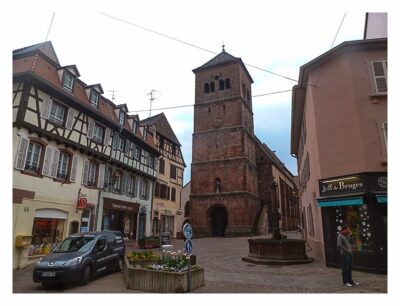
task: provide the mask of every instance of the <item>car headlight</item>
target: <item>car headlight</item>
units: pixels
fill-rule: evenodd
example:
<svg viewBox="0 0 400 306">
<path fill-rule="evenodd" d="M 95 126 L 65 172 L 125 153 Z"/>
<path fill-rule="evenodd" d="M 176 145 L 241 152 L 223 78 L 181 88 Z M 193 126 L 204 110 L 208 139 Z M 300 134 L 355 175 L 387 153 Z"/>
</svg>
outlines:
<svg viewBox="0 0 400 306">
<path fill-rule="evenodd" d="M 36 266 L 39 266 L 41 263 L 43 258 L 39 258 L 39 259 L 36 264 Z"/>
<path fill-rule="evenodd" d="M 70 260 L 63 264 L 66 266 L 74 265 L 79 264 L 82 260 L 82 256 L 81 256 L 74 258 Z"/>
</svg>

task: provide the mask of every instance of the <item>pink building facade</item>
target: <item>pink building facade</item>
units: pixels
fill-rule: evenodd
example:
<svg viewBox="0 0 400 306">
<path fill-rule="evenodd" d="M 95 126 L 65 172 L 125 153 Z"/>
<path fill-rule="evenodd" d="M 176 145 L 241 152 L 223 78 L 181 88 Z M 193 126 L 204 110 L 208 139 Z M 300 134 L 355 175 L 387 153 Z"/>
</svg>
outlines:
<svg viewBox="0 0 400 306">
<path fill-rule="evenodd" d="M 352 230 L 354 252 L 354 269 L 386 273 L 387 267 L 387 38 L 345 42 L 300 67 L 299 84 L 293 88 L 292 107 L 291 153 L 298 158 L 299 187 L 302 210 L 302 219 L 306 238 L 315 255 L 322 258 L 328 266 L 339 266 L 339 256 L 336 247 L 336 235 L 344 224 Z"/>
</svg>

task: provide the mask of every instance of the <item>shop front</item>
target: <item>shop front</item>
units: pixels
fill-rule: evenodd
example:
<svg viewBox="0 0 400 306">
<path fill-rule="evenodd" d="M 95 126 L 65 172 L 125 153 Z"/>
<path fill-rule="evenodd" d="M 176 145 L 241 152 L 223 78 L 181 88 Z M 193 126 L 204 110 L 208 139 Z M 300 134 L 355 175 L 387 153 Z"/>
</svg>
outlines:
<svg viewBox="0 0 400 306">
<path fill-rule="evenodd" d="M 322 214 L 324 237 L 324 246 L 326 266 L 339 267 L 340 263 L 339 251 L 337 248 L 337 236 L 344 224 L 350 229 L 351 235 L 349 239 L 353 247 L 354 253 L 354 257 L 353 266 L 355 270 L 367 271 L 377 273 L 387 273 L 387 172 L 382 173 L 365 173 L 325 179 L 319 181 L 320 198 L 317 199 L 318 205 L 321 209 Z"/>
<path fill-rule="evenodd" d="M 140 204 L 135 203 L 122 201 L 109 198 L 103 198 L 103 211 L 102 226 L 102 230 L 117 230 L 122 232 L 124 236 L 130 239 L 136 239 L 137 225 L 138 216 Z"/>
</svg>

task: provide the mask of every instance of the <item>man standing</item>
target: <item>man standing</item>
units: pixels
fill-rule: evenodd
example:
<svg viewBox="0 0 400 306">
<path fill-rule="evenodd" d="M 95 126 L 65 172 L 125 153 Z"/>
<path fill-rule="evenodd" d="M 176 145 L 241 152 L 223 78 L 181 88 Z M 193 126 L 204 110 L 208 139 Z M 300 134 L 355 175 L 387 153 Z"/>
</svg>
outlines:
<svg viewBox="0 0 400 306">
<path fill-rule="evenodd" d="M 348 239 L 350 232 L 347 226 L 343 226 L 338 236 L 337 241 L 337 246 L 340 251 L 341 262 L 342 266 L 342 278 L 343 282 L 347 287 L 351 287 L 355 285 L 359 285 L 359 283 L 353 281 L 352 276 L 352 257 L 353 253 L 352 248 Z"/>
</svg>

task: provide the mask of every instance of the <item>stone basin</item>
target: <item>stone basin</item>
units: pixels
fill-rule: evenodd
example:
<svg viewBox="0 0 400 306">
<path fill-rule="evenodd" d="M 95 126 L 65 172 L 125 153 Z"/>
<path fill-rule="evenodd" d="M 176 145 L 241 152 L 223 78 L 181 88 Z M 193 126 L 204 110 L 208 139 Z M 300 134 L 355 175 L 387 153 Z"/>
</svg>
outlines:
<svg viewBox="0 0 400 306">
<path fill-rule="evenodd" d="M 307 257 L 305 246 L 305 240 L 293 239 L 280 239 L 258 238 L 254 238 L 252 239 L 248 239 L 249 247 L 249 255 L 246 257 L 242 257 L 243 261 L 255 264 L 276 265 L 281 265 L 300 264 L 311 263 L 313 259 Z"/>
</svg>

